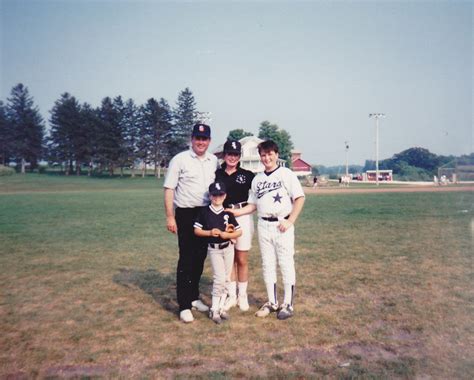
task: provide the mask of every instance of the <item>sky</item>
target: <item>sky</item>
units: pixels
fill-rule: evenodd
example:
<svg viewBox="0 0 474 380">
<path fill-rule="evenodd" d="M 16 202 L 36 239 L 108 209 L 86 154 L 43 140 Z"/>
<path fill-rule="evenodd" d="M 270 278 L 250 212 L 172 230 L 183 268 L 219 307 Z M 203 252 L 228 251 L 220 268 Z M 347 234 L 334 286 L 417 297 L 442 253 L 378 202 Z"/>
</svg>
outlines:
<svg viewBox="0 0 474 380">
<path fill-rule="evenodd" d="M 348 163 L 363 165 L 366 159 L 375 159 L 375 120 L 368 117 L 369 113 L 383 113 L 387 116 L 379 122 L 379 158 L 384 159 L 411 147 L 424 147 L 437 154 L 459 155 L 473 152 L 473 4 L 469 1 L 294 1 L 222 2 L 75 0 L 49 1 L 0 0 L 0 100 L 6 102 L 13 86 L 22 82 L 28 89 L 45 120 L 49 119 L 54 102 L 65 92 L 97 107 L 105 96 L 131 98 L 139 105 L 151 97 L 166 99 L 173 107 L 180 92 L 187 87 L 193 92 L 199 111 L 211 112 L 212 143 L 211 150 L 224 142 L 230 130 L 240 128 L 257 135 L 260 122 L 267 120 L 288 131 L 296 148 L 309 164 L 331 166 L 345 163 L 345 140 L 349 144 Z"/>
</svg>

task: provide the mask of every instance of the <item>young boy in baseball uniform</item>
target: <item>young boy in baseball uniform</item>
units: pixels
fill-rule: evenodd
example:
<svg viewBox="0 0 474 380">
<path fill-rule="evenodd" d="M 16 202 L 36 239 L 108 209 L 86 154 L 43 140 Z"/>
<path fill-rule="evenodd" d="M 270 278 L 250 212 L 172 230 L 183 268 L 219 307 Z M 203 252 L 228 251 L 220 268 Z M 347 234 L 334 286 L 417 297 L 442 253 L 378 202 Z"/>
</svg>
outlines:
<svg viewBox="0 0 474 380">
<path fill-rule="evenodd" d="M 305 197 L 302 187 L 295 173 L 289 169 L 278 165 L 278 147 L 275 142 L 268 140 L 257 145 L 261 161 L 265 168 L 264 172 L 258 173 L 253 180 L 247 206 L 241 209 L 231 210 L 235 216 L 246 214 L 257 210 L 258 218 L 258 237 L 262 260 L 262 267 L 265 285 L 267 290 L 268 300 L 256 313 L 256 317 L 266 317 L 272 312 L 277 312 L 277 318 L 283 320 L 292 317 L 294 313 L 293 305 L 295 281 L 294 248 L 294 225 L 304 205 Z M 277 262 L 280 267 L 284 289 L 283 303 L 279 305 L 276 291 L 277 275 Z"/>
<path fill-rule="evenodd" d="M 226 197 L 226 192 L 225 185 L 221 182 L 214 182 L 209 187 L 209 193 L 211 204 L 200 211 L 197 218 L 194 223 L 194 232 L 197 236 L 207 238 L 208 246 L 208 256 L 210 257 L 213 274 L 212 304 L 209 316 L 215 323 L 220 324 L 224 320 L 228 319 L 228 315 L 224 309 L 224 305 L 227 297 L 227 291 L 234 260 L 234 248 L 231 239 L 235 239 L 242 235 L 242 231 L 233 214 L 224 210 L 223 203 Z"/>
</svg>

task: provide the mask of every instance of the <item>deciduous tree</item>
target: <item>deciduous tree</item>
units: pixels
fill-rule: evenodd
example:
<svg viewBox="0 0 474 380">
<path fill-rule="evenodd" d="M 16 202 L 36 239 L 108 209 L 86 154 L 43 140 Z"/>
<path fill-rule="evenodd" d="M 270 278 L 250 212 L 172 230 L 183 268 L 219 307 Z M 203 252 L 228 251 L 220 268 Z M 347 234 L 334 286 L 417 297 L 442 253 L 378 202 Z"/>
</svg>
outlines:
<svg viewBox="0 0 474 380">
<path fill-rule="evenodd" d="M 290 134 L 286 130 L 278 128 L 278 125 L 270 123 L 269 121 L 263 121 L 259 128 L 259 132 L 258 137 L 265 140 L 271 139 L 278 145 L 279 149 L 279 157 L 284 160 L 286 160 L 289 165 L 291 164 L 291 151 L 294 147 L 293 143 L 292 143 Z"/>
<path fill-rule="evenodd" d="M 227 140 L 239 140 L 245 137 L 249 136 L 253 136 L 253 133 L 248 132 L 243 130 L 244 129 L 233 129 L 235 130 L 231 130 L 228 135 Z"/>
</svg>

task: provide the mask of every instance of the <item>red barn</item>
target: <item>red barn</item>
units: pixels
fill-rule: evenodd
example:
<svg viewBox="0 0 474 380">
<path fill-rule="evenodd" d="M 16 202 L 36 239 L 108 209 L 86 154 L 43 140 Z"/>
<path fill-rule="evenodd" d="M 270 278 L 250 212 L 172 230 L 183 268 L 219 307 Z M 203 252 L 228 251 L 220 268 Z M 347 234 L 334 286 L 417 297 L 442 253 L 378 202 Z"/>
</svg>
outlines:
<svg viewBox="0 0 474 380">
<path fill-rule="evenodd" d="M 296 151 L 292 151 L 292 160 L 291 158 L 292 164 L 292 169 L 297 175 L 298 176 L 306 176 L 311 174 L 312 172 L 312 166 L 306 162 L 302 159 L 301 158 L 301 152 Z"/>
</svg>

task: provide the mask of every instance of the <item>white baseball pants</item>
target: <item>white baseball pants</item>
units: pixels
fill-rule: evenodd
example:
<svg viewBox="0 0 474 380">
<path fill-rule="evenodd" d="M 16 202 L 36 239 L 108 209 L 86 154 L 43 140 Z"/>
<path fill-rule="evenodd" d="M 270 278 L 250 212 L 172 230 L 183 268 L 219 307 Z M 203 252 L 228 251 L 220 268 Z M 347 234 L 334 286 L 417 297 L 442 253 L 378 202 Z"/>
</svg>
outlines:
<svg viewBox="0 0 474 380">
<path fill-rule="evenodd" d="M 282 276 L 283 284 L 290 285 L 295 285 L 296 280 L 294 259 L 294 226 L 292 226 L 285 232 L 280 232 L 278 228 L 279 222 L 273 222 L 260 219 L 258 221 L 258 237 L 262 260 L 262 267 L 264 280 L 265 284 L 277 284 L 277 263 L 279 264 Z"/>
<path fill-rule="evenodd" d="M 213 280 L 212 297 L 219 297 L 223 296 L 227 294 L 227 287 L 230 281 L 230 277 L 234 261 L 234 246 L 231 244 L 225 248 L 221 249 L 208 248 L 208 254 L 210 259 L 213 272 Z"/>
</svg>

